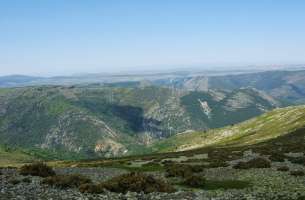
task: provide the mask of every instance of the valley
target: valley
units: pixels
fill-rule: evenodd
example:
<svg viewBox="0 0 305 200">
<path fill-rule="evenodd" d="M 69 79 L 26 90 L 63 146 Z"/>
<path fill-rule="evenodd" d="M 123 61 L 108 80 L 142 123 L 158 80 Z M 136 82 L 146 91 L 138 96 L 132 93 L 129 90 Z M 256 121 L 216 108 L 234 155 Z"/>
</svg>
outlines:
<svg viewBox="0 0 305 200">
<path fill-rule="evenodd" d="M 291 199 L 301 200 L 305 198 L 305 187 L 303 182 L 305 175 L 305 106 L 301 104 L 303 98 L 302 79 L 292 72 L 285 74 L 279 73 L 280 79 L 269 77 L 268 81 L 274 81 L 278 84 L 263 83 L 266 87 L 260 87 L 259 83 L 266 81 L 266 77 L 261 79 L 262 74 L 229 75 L 220 79 L 226 84 L 219 81 L 213 82 L 216 77 L 207 78 L 198 77 L 184 80 L 178 84 L 173 80 L 169 86 L 166 82 L 150 82 L 144 85 L 139 82 L 125 82 L 101 84 L 57 85 L 42 85 L 19 87 L 7 87 L 0 89 L 0 177 L 2 182 L 0 199 L 9 199 L 19 196 L 25 199 L 154 199 Z M 283 76 L 294 76 L 295 80 L 288 78 L 294 90 L 279 82 L 284 80 Z M 236 79 L 244 76 L 249 82 L 237 82 Z M 50 173 L 47 177 L 40 172 Z M 215 83 L 222 85 L 219 89 Z M 252 82 L 254 76 L 257 81 Z"/>
<path fill-rule="evenodd" d="M 86 85 L 84 86 L 40 86 L 17 88 L 8 88 L 0 90 L 0 122 L 1 126 L 0 133 L 1 143 L 13 147 L 21 147 L 39 156 L 43 155 L 43 158 L 55 159 L 111 157 L 116 156 L 140 154 L 149 152 L 147 146 L 155 142 L 183 132 L 203 131 L 237 123 L 271 110 L 281 105 L 280 101 L 276 100 L 269 96 L 251 88 L 245 88 L 229 91 L 212 90 L 208 92 L 179 90 L 154 86 L 140 87 L 103 86 L 97 85 Z"/>
</svg>

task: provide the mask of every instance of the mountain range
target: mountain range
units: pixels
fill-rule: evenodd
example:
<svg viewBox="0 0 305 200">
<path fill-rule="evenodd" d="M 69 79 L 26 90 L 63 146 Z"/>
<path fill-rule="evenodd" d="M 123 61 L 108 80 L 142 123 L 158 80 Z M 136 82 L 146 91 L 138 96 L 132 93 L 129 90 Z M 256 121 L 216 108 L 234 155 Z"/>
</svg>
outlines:
<svg viewBox="0 0 305 200">
<path fill-rule="evenodd" d="M 269 71 L 256 73 L 210 76 L 189 76 L 180 72 L 179 77 L 175 74 L 168 77 L 161 76 L 157 78 L 138 81 L 132 81 L 100 83 L 84 83 L 80 80 L 80 84 L 65 84 L 59 81 L 57 85 L 53 84 L 45 85 L 41 84 L 21 87 L 24 83 L 31 79 L 23 77 L 0 79 L 0 83 L 3 87 L 0 91 L 0 149 L 7 149 L 18 152 L 19 157 L 51 159 L 77 159 L 122 156 L 168 151 L 178 151 L 204 147 L 206 144 L 213 145 L 232 139 L 226 136 L 238 137 L 244 133 L 245 143 L 262 139 L 252 138 L 257 135 L 252 132 L 248 138 L 244 130 L 256 130 L 254 126 L 265 127 L 262 122 L 251 119 L 262 114 L 271 115 L 270 119 L 276 123 L 269 126 L 279 134 L 284 131 L 288 132 L 293 129 L 274 129 L 273 126 L 285 124 L 274 113 L 283 112 L 279 107 L 302 104 L 305 100 L 305 71 Z M 302 114 L 302 109 L 297 106 L 294 112 Z M 8 87 L 17 83 L 21 82 L 20 87 Z M 268 117 L 262 116 L 263 121 L 268 124 Z M 258 132 L 268 134 L 267 128 Z M 248 127 L 240 123 L 249 124 L 249 118 L 251 123 Z M 11 80 L 14 84 L 8 84 Z M 284 109 L 292 109 L 292 106 Z"/>
</svg>

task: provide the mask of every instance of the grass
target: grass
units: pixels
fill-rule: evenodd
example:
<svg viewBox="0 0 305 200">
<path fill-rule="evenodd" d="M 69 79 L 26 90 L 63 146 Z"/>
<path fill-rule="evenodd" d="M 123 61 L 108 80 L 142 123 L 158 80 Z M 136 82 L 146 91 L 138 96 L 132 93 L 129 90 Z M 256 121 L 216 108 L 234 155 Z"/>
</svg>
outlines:
<svg viewBox="0 0 305 200">
<path fill-rule="evenodd" d="M 14 149 L 5 147 L 4 146 L 0 146 L 0 167 L 15 166 L 19 166 L 23 164 L 24 163 L 32 161 L 36 159 L 32 156 L 18 149 Z"/>
<path fill-rule="evenodd" d="M 206 190 L 216 190 L 221 189 L 225 190 L 230 189 L 243 189 L 247 188 L 251 186 L 251 184 L 249 181 L 235 180 L 207 180 L 201 177 L 198 177 L 194 176 L 187 179 L 183 182 L 180 184 L 183 186 L 201 189 Z"/>
<path fill-rule="evenodd" d="M 233 126 L 229 126 L 222 128 L 210 130 L 206 132 L 196 132 L 184 134 L 180 134 L 159 142 L 157 142 L 151 146 L 152 151 L 167 152 L 187 150 L 211 146 L 242 146 L 253 145 L 273 139 L 287 134 L 305 126 L 305 106 L 289 106 L 291 107 L 282 108 L 273 110 L 262 115 L 246 121 Z"/>
</svg>

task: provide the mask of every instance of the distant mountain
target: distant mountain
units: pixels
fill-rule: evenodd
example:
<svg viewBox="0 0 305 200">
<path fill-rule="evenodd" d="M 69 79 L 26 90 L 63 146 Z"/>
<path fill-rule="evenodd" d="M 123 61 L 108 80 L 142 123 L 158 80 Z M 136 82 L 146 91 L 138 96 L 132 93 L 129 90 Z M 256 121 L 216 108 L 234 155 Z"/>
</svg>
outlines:
<svg viewBox="0 0 305 200">
<path fill-rule="evenodd" d="M 27 85 L 32 82 L 40 80 L 44 79 L 43 78 L 30 76 L 16 75 L 11 75 L 9 76 L 1 76 L 0 79 L 0 87 L 8 87 L 23 86 Z"/>
<path fill-rule="evenodd" d="M 153 142 L 179 133 L 221 127 L 237 123 L 258 115 L 274 108 L 280 105 L 278 101 L 260 91 L 250 88 L 244 88 L 231 91 L 211 90 L 206 92 L 200 91 L 188 91 L 151 86 L 117 85 L 102 86 L 95 84 L 84 86 L 43 86 L 0 89 L 0 144 L 12 147 L 22 148 L 33 155 L 48 158 L 92 158 L 102 156 L 112 156 L 136 154 L 145 152 L 145 146 Z"/>
<path fill-rule="evenodd" d="M 271 142 L 277 138 L 284 137 L 291 134 L 293 135 L 288 137 L 293 137 L 294 132 L 302 129 L 302 135 L 304 135 L 305 119 L 305 105 L 300 106 L 291 106 L 289 107 L 276 109 L 249 120 L 246 121 L 233 126 L 228 126 L 223 128 L 211 130 L 207 132 L 196 132 L 176 135 L 167 139 L 154 143 L 152 147 L 152 151 L 156 152 L 170 152 L 190 150 L 200 148 L 208 147 L 210 146 L 217 147 L 246 146 L 255 145 L 266 142 L 273 143 Z"/>
<path fill-rule="evenodd" d="M 167 79 L 159 80 L 155 82 L 158 85 L 177 88 L 182 89 L 200 91 L 205 91 L 217 89 L 226 90 L 230 91 L 236 89 L 243 87 L 252 87 L 265 92 L 271 96 L 275 98 L 280 99 L 283 103 L 292 104 L 298 104 L 305 103 L 305 70 L 299 71 L 270 71 L 255 73 L 242 74 L 236 75 L 214 76 L 203 76 L 185 77 L 173 79 Z"/>
<path fill-rule="evenodd" d="M 213 89 L 230 90 L 237 89 L 241 87 L 251 87 L 268 92 L 271 88 L 273 90 L 281 87 L 285 90 L 293 89 L 297 93 L 305 91 L 298 87 L 298 86 L 303 83 L 305 70 L 302 68 L 295 68 L 292 70 L 279 70 L 265 71 L 261 68 L 257 69 L 253 68 L 254 69 L 242 70 L 227 69 L 217 70 L 201 70 L 154 72 L 130 73 L 125 73 L 109 74 L 105 73 L 89 74 L 81 74 L 70 76 L 37 77 L 17 75 L 7 76 L 0 76 L 0 87 L 15 87 L 26 86 L 49 85 L 73 85 L 96 84 L 131 83 L 139 85 L 143 84 L 148 85 L 164 86 L 192 90 L 202 90 Z"/>
</svg>

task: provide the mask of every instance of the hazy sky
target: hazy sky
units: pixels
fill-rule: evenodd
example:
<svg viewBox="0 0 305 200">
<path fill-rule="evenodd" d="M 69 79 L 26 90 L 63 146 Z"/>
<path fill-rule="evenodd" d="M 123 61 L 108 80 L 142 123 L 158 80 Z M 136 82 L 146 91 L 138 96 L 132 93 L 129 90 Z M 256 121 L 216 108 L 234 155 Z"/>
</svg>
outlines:
<svg viewBox="0 0 305 200">
<path fill-rule="evenodd" d="M 178 67 L 218 65 L 265 64 L 272 64 L 305 63 L 305 1 L 299 0 L 204 0 L 81 0 L 0 0 L 0 75 L 13 74 L 52 75 L 92 72 L 108 72 L 115 71 L 163 69 Z"/>
</svg>

